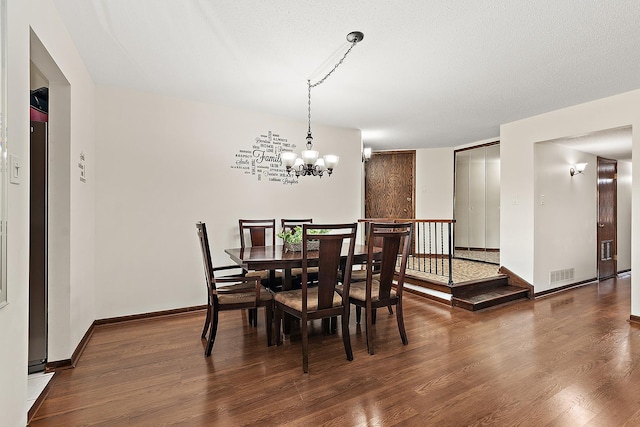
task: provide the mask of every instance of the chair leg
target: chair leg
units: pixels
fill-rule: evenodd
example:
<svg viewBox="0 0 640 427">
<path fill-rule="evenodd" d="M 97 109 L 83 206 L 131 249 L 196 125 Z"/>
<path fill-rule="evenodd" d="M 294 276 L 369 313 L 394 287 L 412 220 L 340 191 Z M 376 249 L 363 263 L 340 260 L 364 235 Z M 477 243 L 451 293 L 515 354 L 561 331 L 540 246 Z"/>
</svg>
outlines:
<svg viewBox="0 0 640 427">
<path fill-rule="evenodd" d="M 328 318 L 323 318 L 321 321 L 324 334 L 326 335 L 330 335 L 331 334 L 331 330 L 330 319 Z"/>
<path fill-rule="evenodd" d="M 388 307 L 389 314 L 391 314 L 392 316 L 393 312 L 393 308 L 390 304 Z"/>
<path fill-rule="evenodd" d="M 253 316 L 254 314 L 252 309 L 248 309 L 247 311 L 248 315 L 248 321 L 250 326 L 254 325 L 253 324 Z"/>
<path fill-rule="evenodd" d="M 258 309 L 256 308 L 252 308 L 254 309 L 248 309 L 249 316 L 249 324 L 254 327 L 257 327 L 257 317 L 258 317 L 257 313 Z"/>
<path fill-rule="evenodd" d="M 336 316 L 332 316 L 330 321 L 331 325 L 331 334 L 336 334 L 337 330 L 337 318 Z"/>
<path fill-rule="evenodd" d="M 377 311 L 378 310 L 374 308 L 373 310 L 372 308 L 372 317 L 371 315 L 372 320 L 372 324 L 376 324 Z"/>
<path fill-rule="evenodd" d="M 205 339 L 206 337 L 207 332 L 209 328 L 211 319 L 211 311 L 212 307 L 209 302 L 207 308 L 206 317 L 201 336 L 202 339 Z"/>
<path fill-rule="evenodd" d="M 367 307 L 365 312 L 366 324 L 366 337 L 368 353 L 372 356 L 374 354 L 373 337 L 373 320 L 375 309 Z"/>
<path fill-rule="evenodd" d="M 301 320 L 302 347 L 303 359 L 303 373 L 309 373 L 308 362 L 308 322 L 305 320 Z"/>
<path fill-rule="evenodd" d="M 216 336 L 218 321 L 218 311 L 212 308 L 213 313 L 212 316 L 211 328 L 209 337 L 207 347 L 205 351 L 205 356 L 208 357 L 211 355 L 214 343 Z"/>
<path fill-rule="evenodd" d="M 278 308 L 278 307 L 274 305 L 274 313 L 275 317 L 274 324 L 275 322 L 276 342 L 276 346 L 277 346 L 281 345 L 282 341 L 281 334 L 282 312 L 282 310 Z"/>
<path fill-rule="evenodd" d="M 344 312 L 342 316 L 342 329 L 343 341 L 345 349 L 347 360 L 352 361 L 353 359 L 352 347 L 351 346 L 349 328 L 349 311 L 350 307 L 347 307 Z"/>
<path fill-rule="evenodd" d="M 404 325 L 403 314 L 402 304 L 401 300 L 398 300 L 396 307 L 396 313 L 398 326 L 401 338 L 403 345 L 407 345 L 408 344 L 408 340 Z"/>
<path fill-rule="evenodd" d="M 356 306 L 356 323 L 359 324 L 361 323 L 361 308 L 360 306 Z"/>
<path fill-rule="evenodd" d="M 274 302 L 270 301 L 265 304 L 265 321 L 267 334 L 267 338 L 268 346 L 272 346 L 272 341 L 273 319 L 273 303 Z"/>
</svg>

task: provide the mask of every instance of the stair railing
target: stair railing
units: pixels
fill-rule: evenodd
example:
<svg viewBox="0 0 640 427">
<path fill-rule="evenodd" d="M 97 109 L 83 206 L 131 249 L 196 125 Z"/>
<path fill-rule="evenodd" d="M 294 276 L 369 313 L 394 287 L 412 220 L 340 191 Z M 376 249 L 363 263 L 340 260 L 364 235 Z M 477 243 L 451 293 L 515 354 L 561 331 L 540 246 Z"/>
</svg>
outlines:
<svg viewBox="0 0 640 427">
<path fill-rule="evenodd" d="M 412 250 L 407 265 L 407 269 L 431 274 L 447 278 L 448 286 L 453 286 L 452 270 L 453 248 L 453 224 L 456 220 L 428 219 L 375 218 L 367 218 L 358 220 L 363 223 L 372 222 L 413 222 L 413 238 Z M 407 274 L 411 274 L 408 270 Z"/>
</svg>

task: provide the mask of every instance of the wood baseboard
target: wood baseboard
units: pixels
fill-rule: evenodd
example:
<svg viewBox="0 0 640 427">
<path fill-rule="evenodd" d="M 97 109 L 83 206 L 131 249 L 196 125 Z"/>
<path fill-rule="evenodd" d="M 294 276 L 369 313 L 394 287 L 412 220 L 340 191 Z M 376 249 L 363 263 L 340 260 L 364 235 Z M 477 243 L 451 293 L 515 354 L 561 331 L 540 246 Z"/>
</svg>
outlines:
<svg viewBox="0 0 640 427">
<path fill-rule="evenodd" d="M 72 359 L 62 359 L 64 360 L 51 361 L 47 362 L 45 368 L 45 372 L 53 372 L 72 368 L 73 364 Z"/>
<path fill-rule="evenodd" d="M 73 353 L 70 359 L 65 359 L 57 361 L 48 361 L 45 366 L 45 372 L 54 372 L 54 374 L 29 410 L 27 416 L 27 423 L 29 424 L 35 415 L 42 403 L 46 398 L 50 390 L 51 386 L 56 379 L 56 372 L 74 368 L 85 349 L 95 329 L 95 320 L 89 327 Z"/>
<path fill-rule="evenodd" d="M 631 323 L 635 324 L 640 325 L 640 316 L 630 315 L 630 320 L 629 318 L 630 323 Z"/>
<path fill-rule="evenodd" d="M 47 362 L 45 366 L 45 372 L 54 372 L 54 375 L 29 410 L 27 416 L 27 424 L 30 423 L 44 400 L 45 400 L 56 377 L 55 372 L 63 370 L 75 368 L 85 349 L 97 326 L 123 322 L 141 320 L 163 316 L 171 316 L 206 309 L 206 305 L 196 306 L 134 315 L 94 320 L 86 332 L 73 353 L 70 359 L 66 359 Z"/>
<path fill-rule="evenodd" d="M 177 315 L 206 309 L 207 305 L 202 305 L 200 306 L 194 306 L 168 310 L 131 315 L 101 319 L 97 319 L 94 323 L 98 326 L 109 324 L 125 322 L 142 320 L 165 316 Z"/>
<path fill-rule="evenodd" d="M 55 361 L 48 361 L 45 367 L 45 372 L 52 372 L 74 368 L 86 347 L 96 327 L 116 323 L 142 320 L 164 316 L 177 315 L 206 309 L 206 305 L 202 305 L 155 312 L 145 313 L 134 315 L 100 319 L 95 320 L 90 326 L 77 346 L 70 359 L 66 359 Z"/>
<path fill-rule="evenodd" d="M 534 298 L 542 297 L 551 294 L 562 291 L 571 289 L 589 284 L 593 282 L 597 283 L 598 282 L 597 278 L 588 279 L 559 287 L 539 292 L 534 294 Z"/>
<path fill-rule="evenodd" d="M 94 321 L 90 326 L 79 343 L 72 355 L 70 359 L 66 359 L 57 361 L 49 361 L 46 363 L 45 370 L 47 372 L 53 372 L 73 368 L 75 367 L 87 344 L 93 334 L 95 327 L 96 322 Z"/>
</svg>

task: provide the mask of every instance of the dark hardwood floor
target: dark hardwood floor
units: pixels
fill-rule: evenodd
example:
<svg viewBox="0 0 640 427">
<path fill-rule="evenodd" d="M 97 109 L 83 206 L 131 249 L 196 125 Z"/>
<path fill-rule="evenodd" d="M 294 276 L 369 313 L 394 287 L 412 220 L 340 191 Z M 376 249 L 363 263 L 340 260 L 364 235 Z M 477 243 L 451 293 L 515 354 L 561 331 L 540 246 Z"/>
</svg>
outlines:
<svg viewBox="0 0 640 427">
<path fill-rule="evenodd" d="M 204 312 L 98 327 L 75 369 L 56 373 L 50 393 L 36 414 L 31 426 L 99 426 L 305 425 L 357 426 L 376 425 L 446 426 L 486 425 L 505 426 L 640 426 L 640 326 L 630 323 L 630 277 L 605 281 L 541 298 L 475 312 L 446 306 L 409 294 L 405 297 L 405 321 L 410 345 L 402 347 L 395 319 L 380 309 L 376 327 L 376 355 L 367 355 L 363 328 L 355 327 L 355 315 L 350 316 L 354 361 L 347 362 L 340 335 L 322 336 L 320 322 L 313 324 L 310 342 L 310 374 L 303 376 L 300 340 L 295 337 L 280 347 L 267 347 L 262 312 L 258 328 L 249 327 L 245 312 L 223 312 L 212 357 L 205 359 L 200 338 Z"/>
</svg>

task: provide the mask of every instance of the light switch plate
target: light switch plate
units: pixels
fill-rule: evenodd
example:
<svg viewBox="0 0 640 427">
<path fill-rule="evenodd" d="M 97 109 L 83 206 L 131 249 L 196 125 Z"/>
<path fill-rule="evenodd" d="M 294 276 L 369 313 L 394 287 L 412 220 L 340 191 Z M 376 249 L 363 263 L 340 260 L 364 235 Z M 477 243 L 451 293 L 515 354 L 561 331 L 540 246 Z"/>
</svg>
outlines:
<svg viewBox="0 0 640 427">
<path fill-rule="evenodd" d="M 16 184 L 20 184 L 21 178 L 22 172 L 23 174 L 22 168 L 22 164 L 18 156 L 13 155 L 9 155 L 9 159 L 10 167 L 9 169 L 10 173 L 10 183 Z"/>
</svg>

